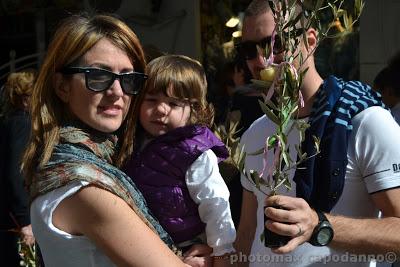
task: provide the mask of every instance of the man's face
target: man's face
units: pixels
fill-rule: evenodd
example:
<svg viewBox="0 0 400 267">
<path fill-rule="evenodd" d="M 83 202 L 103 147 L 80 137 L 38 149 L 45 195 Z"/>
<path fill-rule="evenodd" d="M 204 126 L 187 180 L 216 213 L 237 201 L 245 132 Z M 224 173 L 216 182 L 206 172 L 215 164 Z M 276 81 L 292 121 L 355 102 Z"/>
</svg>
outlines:
<svg viewBox="0 0 400 267">
<path fill-rule="evenodd" d="M 266 12 L 258 15 L 257 16 L 245 17 L 243 24 L 242 31 L 242 43 L 247 42 L 245 41 L 258 42 L 262 43 L 262 40 L 268 37 L 271 37 L 275 26 L 273 15 L 271 11 Z M 253 57 L 247 58 L 246 61 L 252 75 L 256 79 L 260 79 L 260 71 L 265 68 L 265 63 L 264 59 L 265 55 L 257 52 L 257 55 Z M 274 62 L 278 63 L 282 61 L 282 55 L 275 56 Z M 265 47 L 261 47 L 263 51 Z"/>
</svg>

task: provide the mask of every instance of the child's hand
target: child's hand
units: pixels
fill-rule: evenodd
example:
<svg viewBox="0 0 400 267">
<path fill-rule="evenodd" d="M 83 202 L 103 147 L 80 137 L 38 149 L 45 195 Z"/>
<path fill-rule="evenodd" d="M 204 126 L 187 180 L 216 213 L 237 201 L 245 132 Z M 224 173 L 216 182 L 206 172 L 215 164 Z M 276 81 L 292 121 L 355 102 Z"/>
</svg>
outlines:
<svg viewBox="0 0 400 267">
<path fill-rule="evenodd" d="M 27 225 L 27 226 L 22 227 L 20 231 L 21 239 L 26 245 L 31 246 L 35 243 L 35 238 L 34 238 L 31 225 Z"/>
<path fill-rule="evenodd" d="M 236 267 L 237 265 L 237 263 L 235 262 L 231 262 L 230 258 L 222 259 L 215 259 L 214 257 L 213 266 L 214 267 L 229 267 L 227 266 L 231 267 L 234 266 Z"/>
<path fill-rule="evenodd" d="M 197 244 L 192 246 L 189 250 L 184 253 L 184 257 L 183 262 L 193 267 L 211 267 L 213 266 L 211 257 L 212 249 L 208 246 L 204 244 Z"/>
</svg>

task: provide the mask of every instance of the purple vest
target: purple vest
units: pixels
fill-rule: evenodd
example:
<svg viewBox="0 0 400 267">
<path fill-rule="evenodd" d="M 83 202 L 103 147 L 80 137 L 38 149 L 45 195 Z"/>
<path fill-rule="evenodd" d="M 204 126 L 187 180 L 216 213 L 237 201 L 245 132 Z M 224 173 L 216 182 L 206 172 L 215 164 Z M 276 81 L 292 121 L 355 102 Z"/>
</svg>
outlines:
<svg viewBox="0 0 400 267">
<path fill-rule="evenodd" d="M 176 243 L 192 239 L 197 235 L 204 231 L 205 225 L 200 219 L 198 212 L 198 206 L 191 198 L 185 182 L 185 175 L 187 170 L 194 161 L 206 150 L 211 149 L 216 154 L 219 162 L 228 157 L 228 152 L 225 146 L 207 127 L 196 125 L 191 125 L 173 130 L 149 142 L 141 152 L 128 161 L 125 171 L 132 179 L 144 196 L 151 211 Z"/>
</svg>

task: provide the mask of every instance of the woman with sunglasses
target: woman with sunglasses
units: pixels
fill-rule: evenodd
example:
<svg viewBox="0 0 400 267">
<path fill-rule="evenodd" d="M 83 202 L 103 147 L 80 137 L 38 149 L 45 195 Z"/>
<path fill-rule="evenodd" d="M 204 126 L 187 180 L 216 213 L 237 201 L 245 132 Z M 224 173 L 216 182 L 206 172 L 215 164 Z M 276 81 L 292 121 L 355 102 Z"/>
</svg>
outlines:
<svg viewBox="0 0 400 267">
<path fill-rule="evenodd" d="M 118 169 L 133 150 L 138 103 L 143 94 L 140 90 L 146 77 L 143 73 L 145 66 L 144 56 L 139 40 L 129 27 L 118 19 L 108 16 L 98 15 L 91 18 L 80 16 L 72 16 L 66 19 L 57 30 L 49 48 L 32 95 L 32 128 L 31 139 L 23 159 L 23 165 L 32 199 L 31 210 L 32 226 L 41 250 L 45 266 L 186 266 L 174 253 L 176 249 L 170 237 L 151 215 L 141 194 L 127 176 Z"/>
</svg>

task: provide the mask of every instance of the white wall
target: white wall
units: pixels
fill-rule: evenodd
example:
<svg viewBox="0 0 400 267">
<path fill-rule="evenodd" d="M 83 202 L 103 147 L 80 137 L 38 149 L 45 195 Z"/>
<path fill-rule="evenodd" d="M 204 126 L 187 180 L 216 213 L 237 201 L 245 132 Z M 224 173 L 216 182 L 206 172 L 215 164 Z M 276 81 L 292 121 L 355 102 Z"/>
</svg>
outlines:
<svg viewBox="0 0 400 267">
<path fill-rule="evenodd" d="M 384 67 L 391 56 L 393 56 L 396 51 L 400 51 L 400 0 L 366 0 L 365 8 L 361 17 L 360 26 L 360 79 L 365 82 L 371 84 L 377 73 Z"/>
<path fill-rule="evenodd" d="M 151 1 L 127 0 L 123 0 L 120 9 L 115 12 L 121 15 L 137 34 L 143 45 L 151 44 L 157 47 L 164 52 L 176 54 L 182 54 L 201 60 L 200 13 L 200 0 L 163 0 L 159 12 L 155 13 L 151 13 Z"/>
</svg>

